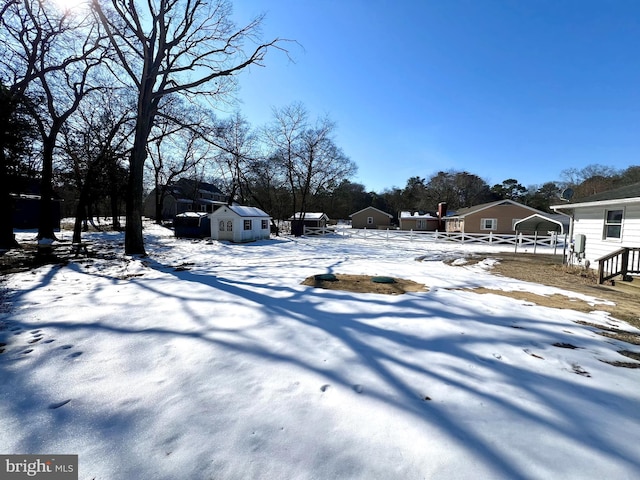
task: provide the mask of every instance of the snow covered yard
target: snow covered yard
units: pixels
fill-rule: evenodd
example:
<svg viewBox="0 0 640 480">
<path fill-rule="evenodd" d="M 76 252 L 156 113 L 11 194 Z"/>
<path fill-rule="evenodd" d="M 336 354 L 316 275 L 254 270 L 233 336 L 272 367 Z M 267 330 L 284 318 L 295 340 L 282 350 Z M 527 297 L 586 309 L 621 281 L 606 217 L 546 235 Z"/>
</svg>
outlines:
<svg viewBox="0 0 640 480">
<path fill-rule="evenodd" d="M 555 289 L 492 275 L 486 263 L 458 267 L 442 263 L 488 247 L 418 243 L 393 244 L 341 238 L 278 239 L 241 245 L 174 239 L 169 231 L 150 225 L 146 230 L 148 258 L 126 258 L 117 246 L 110 255 L 9 275 L 4 283 L 10 305 L 0 311 L 5 349 L 0 356 L 0 419 L 0 453 L 78 454 L 81 479 L 457 479 L 640 478 L 640 370 L 615 367 L 602 361 L 628 360 L 616 352 L 631 346 L 602 336 L 574 321 L 607 322 L 634 330 L 601 312 L 587 313 L 543 307 L 497 295 L 483 295 L 459 290 L 478 286 L 584 297 Z M 299 283 L 317 273 L 384 275 L 409 279 L 427 285 L 426 291 L 395 296 L 315 289 Z M 120 233 L 91 233 L 91 242 L 121 243 Z"/>
</svg>

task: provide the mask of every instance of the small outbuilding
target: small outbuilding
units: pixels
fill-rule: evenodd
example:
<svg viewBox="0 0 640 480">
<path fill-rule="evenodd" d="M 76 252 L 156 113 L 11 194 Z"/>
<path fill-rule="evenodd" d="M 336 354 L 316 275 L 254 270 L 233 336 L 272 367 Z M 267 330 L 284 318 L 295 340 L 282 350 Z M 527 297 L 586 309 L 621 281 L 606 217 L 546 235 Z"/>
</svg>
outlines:
<svg viewBox="0 0 640 480">
<path fill-rule="evenodd" d="M 288 219 L 291 223 L 291 233 L 296 236 L 300 236 L 304 234 L 304 227 L 317 228 L 326 228 L 329 218 L 324 212 L 297 212 Z"/>
<path fill-rule="evenodd" d="M 569 222 L 561 215 L 548 215 L 534 214 L 523 219 L 519 220 L 514 223 L 514 228 L 516 233 L 527 234 L 527 235 L 534 234 L 534 246 L 533 251 L 536 252 L 538 234 L 546 235 L 555 234 L 554 249 L 554 255 L 557 244 L 557 236 L 565 234 L 565 240 L 564 244 L 566 247 L 566 235 Z M 518 241 L 515 248 L 517 253 Z"/>
<path fill-rule="evenodd" d="M 514 230 L 517 232 L 522 232 L 527 234 L 532 233 L 540 233 L 547 235 L 551 232 L 562 234 L 568 232 L 569 222 L 568 217 L 560 215 L 548 215 L 534 214 L 521 220 L 516 221 L 514 224 Z"/>
<path fill-rule="evenodd" d="M 185 212 L 175 216 L 173 221 L 175 236 L 185 238 L 202 238 L 210 236 L 211 231 L 209 215 L 202 212 Z"/>
<path fill-rule="evenodd" d="M 438 230 L 440 223 L 440 218 L 429 213 L 402 211 L 399 216 L 400 230 L 427 231 L 434 231 Z"/>
<path fill-rule="evenodd" d="M 288 219 L 293 222 L 297 222 L 302 221 L 303 225 L 309 227 L 326 227 L 329 217 L 325 213 L 321 212 L 297 212 Z"/>
<path fill-rule="evenodd" d="M 368 229 L 384 229 L 389 228 L 393 217 L 389 214 L 371 206 L 370 206 L 350 215 L 352 222 L 352 228 L 359 229 L 367 228 Z"/>
<path fill-rule="evenodd" d="M 226 240 L 237 243 L 246 242 L 270 238 L 270 216 L 262 210 L 256 207 L 233 205 L 226 205 L 218 209 L 209 216 L 211 223 L 211 238 L 218 240 Z"/>
</svg>

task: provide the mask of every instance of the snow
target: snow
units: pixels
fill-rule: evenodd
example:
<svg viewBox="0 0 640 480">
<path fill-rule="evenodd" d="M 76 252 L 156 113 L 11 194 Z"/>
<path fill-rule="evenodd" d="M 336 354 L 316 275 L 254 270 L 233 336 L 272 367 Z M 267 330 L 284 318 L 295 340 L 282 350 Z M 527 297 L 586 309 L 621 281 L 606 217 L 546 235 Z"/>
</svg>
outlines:
<svg viewBox="0 0 640 480">
<path fill-rule="evenodd" d="M 230 210 L 234 212 L 238 215 L 242 217 L 270 217 L 264 211 L 256 207 L 245 206 L 235 205 L 227 206 Z"/>
<path fill-rule="evenodd" d="M 0 453 L 78 454 L 81 479 L 426 479 L 640 478 L 640 370 L 615 367 L 601 361 L 628 361 L 616 351 L 632 346 L 603 336 L 576 320 L 637 330 L 601 311 L 590 313 L 544 307 L 498 295 L 483 295 L 460 289 L 479 287 L 501 290 L 524 290 L 546 295 L 562 293 L 589 301 L 597 308 L 598 299 L 490 274 L 492 259 L 473 265 L 462 260 L 473 251 L 499 251 L 499 247 L 361 240 L 342 237 L 281 238 L 244 244 L 178 239 L 160 226 L 146 226 L 147 258 L 124 256 L 119 233 L 88 233 L 85 241 L 114 246 L 107 258 L 79 259 L 64 266 L 46 265 L 31 271 L 7 275 L 2 285 L 10 302 L 0 313 L 7 348 L 0 358 L 2 385 L 0 392 Z M 427 285 L 426 291 L 395 296 L 316 289 L 299 284 L 308 276 L 320 273 L 345 273 L 401 277 Z M 570 343 L 579 349 L 557 348 L 553 343 Z"/>
<path fill-rule="evenodd" d="M 419 212 L 404 211 L 400 212 L 400 218 L 405 219 L 437 219 L 439 218 L 428 213 L 426 213 L 420 214 Z"/>
</svg>

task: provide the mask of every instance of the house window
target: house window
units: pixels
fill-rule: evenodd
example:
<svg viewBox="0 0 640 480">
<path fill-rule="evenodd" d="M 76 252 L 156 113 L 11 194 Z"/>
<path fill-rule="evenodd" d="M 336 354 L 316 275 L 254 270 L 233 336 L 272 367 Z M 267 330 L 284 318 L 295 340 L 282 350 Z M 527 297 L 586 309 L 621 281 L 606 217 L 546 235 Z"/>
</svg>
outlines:
<svg viewBox="0 0 640 480">
<path fill-rule="evenodd" d="M 623 217 L 623 210 L 607 210 L 605 219 L 604 228 L 604 239 L 621 239 L 621 233 Z"/>
<path fill-rule="evenodd" d="M 484 218 L 482 219 L 481 220 L 481 230 L 496 230 L 497 228 L 497 219 L 493 218 Z"/>
<path fill-rule="evenodd" d="M 233 223 L 230 219 L 227 223 L 227 231 L 231 232 L 232 230 L 233 232 Z"/>
<path fill-rule="evenodd" d="M 219 222 L 219 231 L 225 231 L 225 223 L 223 220 Z"/>
<path fill-rule="evenodd" d="M 266 219 L 262 219 L 264 220 L 261 220 L 261 229 L 264 230 L 268 229 L 268 221 Z"/>
<path fill-rule="evenodd" d="M 252 230 L 252 221 L 250 220 L 244 220 L 244 230 Z"/>
<path fill-rule="evenodd" d="M 207 205 L 200 205 L 200 211 L 202 212 L 206 212 L 207 210 Z"/>
<path fill-rule="evenodd" d="M 368 225 L 372 225 L 374 222 L 373 217 L 369 216 L 371 217 L 367 217 L 367 223 Z"/>
</svg>

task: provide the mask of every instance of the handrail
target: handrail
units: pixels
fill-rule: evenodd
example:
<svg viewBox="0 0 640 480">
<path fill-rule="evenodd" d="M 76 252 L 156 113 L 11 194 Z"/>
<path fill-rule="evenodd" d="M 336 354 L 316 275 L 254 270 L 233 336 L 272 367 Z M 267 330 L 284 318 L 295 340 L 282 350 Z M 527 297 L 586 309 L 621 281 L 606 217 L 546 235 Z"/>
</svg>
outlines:
<svg viewBox="0 0 640 480">
<path fill-rule="evenodd" d="M 640 273 L 640 247 L 623 247 L 611 253 L 596 259 L 598 263 L 598 282 L 601 284 L 610 279 L 620 275 L 624 278 L 631 273 Z"/>
</svg>

